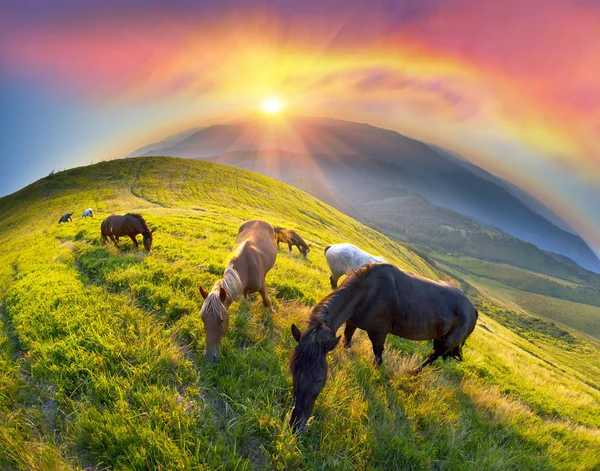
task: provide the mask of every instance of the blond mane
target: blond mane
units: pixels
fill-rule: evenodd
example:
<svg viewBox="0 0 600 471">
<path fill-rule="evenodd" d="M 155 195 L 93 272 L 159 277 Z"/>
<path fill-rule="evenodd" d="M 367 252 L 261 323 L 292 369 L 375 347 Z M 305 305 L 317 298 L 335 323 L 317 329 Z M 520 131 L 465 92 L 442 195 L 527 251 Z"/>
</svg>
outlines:
<svg viewBox="0 0 600 471">
<path fill-rule="evenodd" d="M 203 305 L 202 314 L 203 316 L 208 313 L 219 314 L 223 308 L 223 304 L 220 299 L 220 287 L 224 288 L 230 301 L 233 302 L 242 297 L 244 288 L 240 277 L 237 271 L 229 265 L 226 269 L 222 279 L 216 282 L 212 289 L 204 301 Z"/>
</svg>

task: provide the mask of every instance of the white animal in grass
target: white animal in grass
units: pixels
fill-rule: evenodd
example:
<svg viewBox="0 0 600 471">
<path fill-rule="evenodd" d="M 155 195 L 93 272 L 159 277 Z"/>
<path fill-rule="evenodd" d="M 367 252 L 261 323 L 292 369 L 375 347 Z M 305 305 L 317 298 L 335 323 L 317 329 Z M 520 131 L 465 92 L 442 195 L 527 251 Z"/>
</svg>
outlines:
<svg viewBox="0 0 600 471">
<path fill-rule="evenodd" d="M 91 208 L 89 208 L 85 210 L 84 211 L 82 215 L 82 218 L 93 217 L 93 212 Z"/>
<path fill-rule="evenodd" d="M 325 255 L 327 263 L 331 271 L 330 281 L 332 288 L 336 288 L 339 278 L 343 275 L 349 275 L 353 272 L 367 263 L 372 262 L 378 262 L 387 263 L 387 261 L 381 257 L 372 255 L 349 243 L 329 245 L 325 249 Z"/>
</svg>

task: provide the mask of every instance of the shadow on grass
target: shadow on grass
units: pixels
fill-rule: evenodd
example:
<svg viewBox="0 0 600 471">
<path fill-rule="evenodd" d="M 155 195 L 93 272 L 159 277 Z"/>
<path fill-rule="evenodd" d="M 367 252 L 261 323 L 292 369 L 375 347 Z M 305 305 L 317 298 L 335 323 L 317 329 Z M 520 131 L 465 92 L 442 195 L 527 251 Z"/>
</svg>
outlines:
<svg viewBox="0 0 600 471">
<path fill-rule="evenodd" d="M 367 404 L 366 416 L 372 468 L 378 469 L 552 469 L 548 447 L 525 436 L 516 425 L 478 407 L 464 387 L 462 375 L 451 363 L 444 367 L 438 363 L 414 378 L 407 373 L 414 361 L 389 362 L 378 368 L 370 362 L 371 358 L 358 358 L 352 355 L 357 367 L 348 372 L 353 383 L 357 384 Z"/>
</svg>

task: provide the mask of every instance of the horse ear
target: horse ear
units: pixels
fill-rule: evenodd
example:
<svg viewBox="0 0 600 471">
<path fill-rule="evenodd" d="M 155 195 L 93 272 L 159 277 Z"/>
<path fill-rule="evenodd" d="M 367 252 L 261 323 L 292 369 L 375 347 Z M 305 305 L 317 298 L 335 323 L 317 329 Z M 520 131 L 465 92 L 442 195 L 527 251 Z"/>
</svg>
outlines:
<svg viewBox="0 0 600 471">
<path fill-rule="evenodd" d="M 227 294 L 226 290 L 222 287 L 220 287 L 219 296 L 222 303 L 224 303 L 226 299 L 227 295 Z"/>
<path fill-rule="evenodd" d="M 201 295 L 203 299 L 206 299 L 209 293 L 201 286 L 200 285 L 199 290 Z"/>
<path fill-rule="evenodd" d="M 329 352 L 333 350 L 338 344 L 341 338 L 341 336 L 337 336 L 336 338 L 329 340 L 326 341 L 325 344 L 326 351 Z"/>
<path fill-rule="evenodd" d="M 300 342 L 301 334 L 300 330 L 297 328 L 295 324 L 292 324 L 291 329 L 292 334 L 294 338 L 298 343 Z"/>
<path fill-rule="evenodd" d="M 150 232 L 153 234 L 155 231 L 155 229 L 152 229 Z"/>
</svg>

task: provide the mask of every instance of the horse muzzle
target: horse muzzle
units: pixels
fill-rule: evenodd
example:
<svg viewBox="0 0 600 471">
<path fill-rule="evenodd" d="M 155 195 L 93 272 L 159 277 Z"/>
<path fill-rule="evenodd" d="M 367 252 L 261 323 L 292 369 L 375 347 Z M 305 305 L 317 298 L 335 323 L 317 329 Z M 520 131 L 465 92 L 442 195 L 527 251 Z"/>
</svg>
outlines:
<svg viewBox="0 0 600 471">
<path fill-rule="evenodd" d="M 214 364 L 218 363 L 219 359 L 217 354 L 207 354 L 203 357 L 205 357 L 205 359 L 208 363 L 212 363 Z"/>
<path fill-rule="evenodd" d="M 303 433 L 306 431 L 307 425 L 308 420 L 304 416 L 303 412 L 298 412 L 296 407 L 292 412 L 289 425 L 292 429 L 293 433 Z"/>
</svg>

